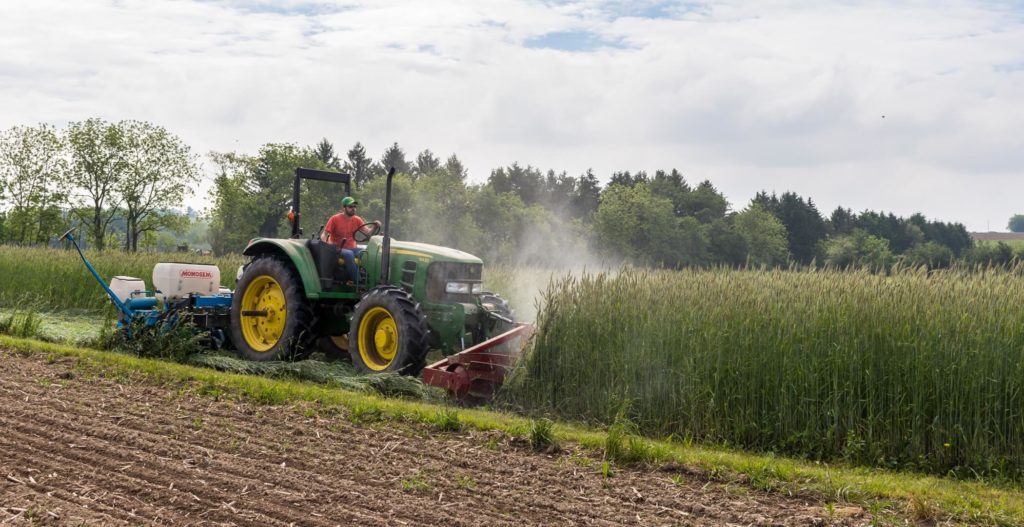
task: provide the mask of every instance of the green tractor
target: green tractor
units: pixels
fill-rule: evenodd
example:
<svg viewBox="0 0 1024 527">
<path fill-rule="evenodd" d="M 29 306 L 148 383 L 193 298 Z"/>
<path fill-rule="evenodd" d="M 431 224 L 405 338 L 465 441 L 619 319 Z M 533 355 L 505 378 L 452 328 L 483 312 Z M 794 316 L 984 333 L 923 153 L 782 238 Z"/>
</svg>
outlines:
<svg viewBox="0 0 1024 527">
<path fill-rule="evenodd" d="M 300 225 L 300 187 L 304 178 L 342 184 L 345 196 L 351 195 L 351 179 L 348 174 L 300 168 L 295 171 L 292 208 L 288 216 L 292 225 L 291 238 L 253 238 L 242 253 L 251 259 L 243 266 L 230 308 L 230 339 L 243 357 L 251 360 L 300 359 L 319 349 L 331 356 L 348 356 L 357 370 L 368 373 L 394 372 L 417 376 L 425 366 L 428 349 L 439 349 L 446 357 L 486 341 L 514 324 L 509 306 L 502 298 L 482 290 L 482 260 L 465 252 L 427 244 L 390 239 L 391 186 L 394 168 L 387 175 L 384 225 L 366 224 L 371 234 L 356 231 L 358 276 L 347 276 L 338 247 L 318 239 L 318 233 L 306 238 Z"/>
</svg>

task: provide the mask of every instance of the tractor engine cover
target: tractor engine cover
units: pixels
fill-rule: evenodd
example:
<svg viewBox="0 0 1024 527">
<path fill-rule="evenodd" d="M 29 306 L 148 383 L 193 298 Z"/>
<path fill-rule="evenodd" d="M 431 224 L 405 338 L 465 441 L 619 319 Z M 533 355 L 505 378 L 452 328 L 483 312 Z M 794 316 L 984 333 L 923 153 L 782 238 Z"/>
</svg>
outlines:
<svg viewBox="0 0 1024 527">
<path fill-rule="evenodd" d="M 153 272 L 153 285 L 162 295 L 164 301 L 171 301 L 180 299 L 188 295 L 218 295 L 220 288 L 220 271 L 216 265 L 193 264 L 187 263 L 161 263 L 155 265 Z"/>
</svg>

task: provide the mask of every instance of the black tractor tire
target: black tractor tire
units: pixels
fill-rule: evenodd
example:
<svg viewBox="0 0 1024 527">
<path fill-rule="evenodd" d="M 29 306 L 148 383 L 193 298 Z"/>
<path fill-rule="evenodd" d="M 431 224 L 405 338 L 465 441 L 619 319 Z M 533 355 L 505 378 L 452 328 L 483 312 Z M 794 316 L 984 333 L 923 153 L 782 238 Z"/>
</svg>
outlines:
<svg viewBox="0 0 1024 527">
<path fill-rule="evenodd" d="M 420 306 L 406 291 L 392 286 L 382 286 L 370 290 L 355 307 L 349 337 L 349 353 L 355 370 L 364 373 L 380 373 L 391 372 L 414 376 L 418 375 L 425 366 L 428 349 L 429 326 Z"/>
<path fill-rule="evenodd" d="M 313 337 L 310 330 L 314 320 L 314 315 L 300 279 L 289 263 L 273 257 L 259 257 L 247 266 L 235 289 L 230 312 L 230 339 L 244 359 L 256 361 L 281 360 L 297 360 L 308 356 L 312 349 Z"/>
<path fill-rule="evenodd" d="M 317 349 L 322 352 L 327 360 L 332 361 L 342 360 L 348 362 L 350 358 L 348 340 L 348 334 L 335 336 L 328 335 L 322 336 L 317 339 Z"/>
</svg>

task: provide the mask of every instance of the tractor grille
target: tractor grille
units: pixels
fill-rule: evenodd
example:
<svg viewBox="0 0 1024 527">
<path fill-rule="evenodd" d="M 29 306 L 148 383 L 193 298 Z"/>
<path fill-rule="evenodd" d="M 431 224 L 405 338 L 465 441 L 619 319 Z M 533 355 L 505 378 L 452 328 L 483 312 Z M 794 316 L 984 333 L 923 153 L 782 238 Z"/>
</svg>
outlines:
<svg viewBox="0 0 1024 527">
<path fill-rule="evenodd" d="M 445 292 L 445 286 L 447 282 L 456 281 L 468 283 L 480 283 L 482 276 L 482 264 L 473 264 L 450 262 L 435 262 L 428 266 L 426 298 L 428 302 L 437 303 L 471 302 L 474 296 L 470 294 L 453 294 Z"/>
</svg>

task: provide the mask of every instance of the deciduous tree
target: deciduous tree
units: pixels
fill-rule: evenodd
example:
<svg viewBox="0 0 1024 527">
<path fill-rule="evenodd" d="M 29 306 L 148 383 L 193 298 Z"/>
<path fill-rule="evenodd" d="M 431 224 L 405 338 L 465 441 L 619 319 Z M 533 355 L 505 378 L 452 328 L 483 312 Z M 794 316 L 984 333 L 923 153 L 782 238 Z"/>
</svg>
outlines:
<svg viewBox="0 0 1024 527">
<path fill-rule="evenodd" d="M 126 213 L 127 232 L 125 248 L 131 251 L 137 251 L 140 236 L 147 232 L 155 231 L 159 228 L 179 225 L 177 215 L 169 212 L 172 207 L 180 206 L 186 196 L 191 195 L 199 179 L 199 171 L 196 157 L 182 140 L 162 127 L 143 121 L 125 121 L 118 123 L 122 136 L 122 149 L 121 153 L 123 174 L 115 180 L 115 188 L 122 200 Z"/>
<path fill-rule="evenodd" d="M 16 126 L 0 133 L 0 187 L 5 190 L 5 201 L 11 206 L 7 214 L 5 230 L 10 240 L 20 243 L 33 243 L 44 242 L 60 232 L 63 225 L 58 205 L 66 198 L 61 183 L 66 167 L 63 151 L 63 140 L 53 126 L 42 124 L 38 126 Z"/>
<path fill-rule="evenodd" d="M 124 137 L 121 127 L 98 118 L 94 118 L 69 124 L 65 135 L 70 150 L 69 169 L 66 174 L 66 181 L 74 190 L 72 197 L 75 204 L 79 206 L 72 209 L 87 226 L 90 238 L 95 248 L 104 249 L 109 227 L 121 204 L 121 199 L 117 192 L 118 180 L 125 173 L 122 153 L 124 149 Z"/>
</svg>

